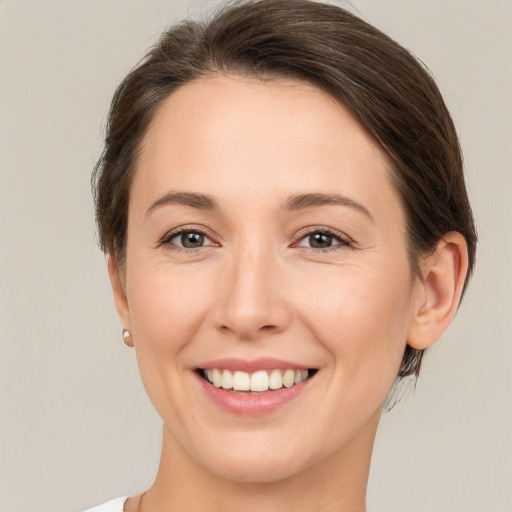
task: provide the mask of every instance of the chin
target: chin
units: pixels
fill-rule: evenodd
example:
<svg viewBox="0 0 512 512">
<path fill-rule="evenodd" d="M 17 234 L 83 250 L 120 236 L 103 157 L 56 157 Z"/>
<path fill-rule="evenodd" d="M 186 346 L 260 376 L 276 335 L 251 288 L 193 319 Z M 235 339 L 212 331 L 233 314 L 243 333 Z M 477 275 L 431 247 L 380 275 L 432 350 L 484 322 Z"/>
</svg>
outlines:
<svg viewBox="0 0 512 512">
<path fill-rule="evenodd" d="M 282 458 L 261 456 L 253 458 L 241 457 L 225 457 L 221 459 L 217 459 L 213 465 L 206 468 L 211 472 L 222 478 L 235 482 L 246 483 L 270 483 L 284 480 L 300 472 L 302 468 L 300 463 L 292 463 Z"/>
<path fill-rule="evenodd" d="M 308 454 L 303 443 L 298 443 L 298 439 L 292 439 L 288 436 L 278 436 L 269 438 L 265 436 L 255 435 L 247 439 L 236 439 L 225 440 L 212 447 L 197 447 L 199 456 L 195 458 L 206 470 L 222 478 L 235 482 L 258 483 L 270 483 L 284 480 L 306 470 L 320 460 L 324 455 L 313 450 Z"/>
</svg>

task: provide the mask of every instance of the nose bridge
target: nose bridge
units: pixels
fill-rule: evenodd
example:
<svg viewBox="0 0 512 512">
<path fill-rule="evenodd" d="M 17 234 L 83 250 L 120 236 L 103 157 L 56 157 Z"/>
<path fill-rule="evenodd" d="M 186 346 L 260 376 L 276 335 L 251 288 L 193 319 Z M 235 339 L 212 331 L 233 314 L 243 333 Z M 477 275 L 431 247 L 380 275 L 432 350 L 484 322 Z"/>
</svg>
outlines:
<svg viewBox="0 0 512 512">
<path fill-rule="evenodd" d="M 262 335 L 283 330 L 288 325 L 289 317 L 284 298 L 280 291 L 279 266 L 276 255 L 268 240 L 258 242 L 254 237 L 252 241 L 247 240 L 232 251 L 226 262 L 225 273 L 222 277 L 224 281 L 220 298 L 217 304 L 216 319 L 217 326 L 223 330 L 234 333 L 241 339 L 250 340 Z"/>
</svg>

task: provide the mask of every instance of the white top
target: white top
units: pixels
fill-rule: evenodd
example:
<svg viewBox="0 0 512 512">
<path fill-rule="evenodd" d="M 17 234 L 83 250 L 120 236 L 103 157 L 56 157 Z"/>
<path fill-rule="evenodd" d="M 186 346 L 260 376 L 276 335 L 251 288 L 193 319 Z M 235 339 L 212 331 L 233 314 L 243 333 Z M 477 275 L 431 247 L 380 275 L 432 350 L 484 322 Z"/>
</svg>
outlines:
<svg viewBox="0 0 512 512">
<path fill-rule="evenodd" d="M 82 512 L 123 512 L 123 508 L 126 501 L 128 497 L 120 497 L 122 498 L 117 498 L 109 501 L 101 505 L 88 509 Z"/>
<path fill-rule="evenodd" d="M 126 501 L 128 497 L 122 497 L 115 499 L 111 500 L 101 505 L 88 509 L 82 512 L 123 512 L 123 508 Z M 368 509 L 367 512 L 371 512 Z"/>
</svg>

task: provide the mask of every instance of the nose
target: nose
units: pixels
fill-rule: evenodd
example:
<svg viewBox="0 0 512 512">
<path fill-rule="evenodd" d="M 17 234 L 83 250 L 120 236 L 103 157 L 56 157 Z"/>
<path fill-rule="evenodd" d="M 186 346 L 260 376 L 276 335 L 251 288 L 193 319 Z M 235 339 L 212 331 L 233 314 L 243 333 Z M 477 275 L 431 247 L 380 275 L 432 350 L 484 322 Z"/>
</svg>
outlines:
<svg viewBox="0 0 512 512">
<path fill-rule="evenodd" d="M 268 253 L 246 250 L 241 253 L 233 254 L 225 267 L 227 271 L 222 275 L 215 308 L 214 319 L 217 328 L 224 332 L 236 336 L 239 340 L 251 341 L 282 332 L 289 326 L 291 317 L 288 302 L 286 298 L 286 287 L 284 282 L 283 273 L 275 257 Z"/>
</svg>

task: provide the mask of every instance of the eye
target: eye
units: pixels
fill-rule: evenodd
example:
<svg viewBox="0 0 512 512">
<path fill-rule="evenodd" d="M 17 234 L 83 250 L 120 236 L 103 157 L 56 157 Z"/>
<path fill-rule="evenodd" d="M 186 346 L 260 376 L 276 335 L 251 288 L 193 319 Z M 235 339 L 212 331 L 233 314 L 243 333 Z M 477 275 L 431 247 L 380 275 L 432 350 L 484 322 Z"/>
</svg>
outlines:
<svg viewBox="0 0 512 512">
<path fill-rule="evenodd" d="M 306 247 L 314 249 L 325 249 L 334 248 L 338 246 L 346 246 L 350 245 L 350 242 L 337 233 L 327 229 L 323 229 L 321 230 L 316 230 L 305 235 L 294 245 L 301 247 Z"/>
<path fill-rule="evenodd" d="M 201 248 L 205 246 L 211 246 L 216 245 L 205 233 L 197 229 L 182 229 L 178 231 L 175 231 L 167 235 L 162 239 L 161 244 L 174 246 L 178 249 L 192 250 Z"/>
</svg>

